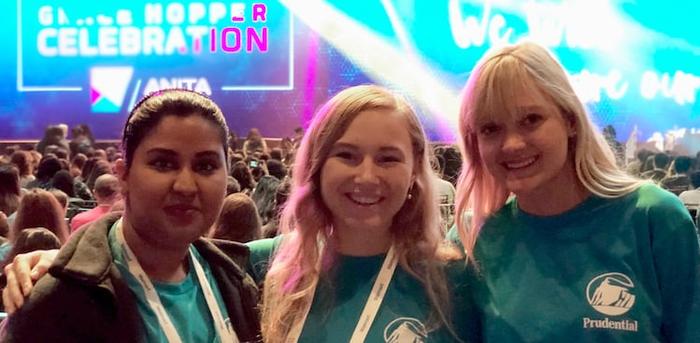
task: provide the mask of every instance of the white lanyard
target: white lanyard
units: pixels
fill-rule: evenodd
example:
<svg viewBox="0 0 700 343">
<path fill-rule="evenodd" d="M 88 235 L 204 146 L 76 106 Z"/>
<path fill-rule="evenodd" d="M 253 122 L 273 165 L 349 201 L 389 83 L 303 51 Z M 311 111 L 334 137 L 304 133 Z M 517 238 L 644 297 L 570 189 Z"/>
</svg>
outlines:
<svg viewBox="0 0 700 343">
<path fill-rule="evenodd" d="M 116 228 L 116 237 L 123 250 L 129 272 L 134 276 L 143 289 L 146 297 L 147 302 L 155 314 L 162 329 L 170 343 L 183 343 L 167 312 L 163 306 L 157 293 L 150 279 L 143 270 L 138 261 L 126 242 L 124 236 L 121 219 L 118 220 Z M 231 342 L 238 343 L 239 341 L 234 331 L 225 322 L 221 311 L 201 265 L 193 255 L 190 249 L 191 260 L 198 280 L 203 292 L 205 299 L 215 323 L 216 330 L 221 342 Z"/>
<path fill-rule="evenodd" d="M 368 334 L 370 328 L 381 305 L 396 268 L 398 261 L 395 251 L 395 247 L 392 245 L 385 258 L 360 317 L 349 342 L 352 343 L 360 343 L 364 342 Z M 318 281 L 318 277 L 313 286 L 313 290 L 303 315 L 294 325 L 290 331 L 287 342 L 296 343 L 300 336 L 305 322 L 309 313 Z M 322 250 L 319 259 L 322 260 L 323 252 Z"/>
</svg>

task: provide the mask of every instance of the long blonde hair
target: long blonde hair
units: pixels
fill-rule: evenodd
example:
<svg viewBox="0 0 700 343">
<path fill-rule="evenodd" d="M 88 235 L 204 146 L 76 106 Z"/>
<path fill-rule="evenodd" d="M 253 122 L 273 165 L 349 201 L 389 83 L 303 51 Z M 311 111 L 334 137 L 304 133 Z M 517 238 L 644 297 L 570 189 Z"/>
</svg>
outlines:
<svg viewBox="0 0 700 343">
<path fill-rule="evenodd" d="M 498 48 L 486 53 L 473 70 L 463 91 L 459 122 L 460 146 L 463 162 L 463 168 L 458 180 L 456 202 L 456 222 L 468 259 L 474 259 L 473 251 L 481 228 L 487 218 L 505 205 L 510 192 L 486 170 L 480 158 L 476 135 L 475 123 L 478 118 L 511 113 L 517 93 L 528 87 L 535 87 L 557 106 L 564 119 L 574 122 L 575 136 L 571 142 L 565 142 L 574 153 L 573 158 L 577 178 L 586 189 L 597 196 L 608 198 L 619 197 L 635 190 L 645 182 L 635 178 L 622 171 L 616 164 L 614 153 L 589 117 L 582 103 L 575 93 L 567 75 L 560 63 L 544 48 L 529 41 L 514 45 Z M 471 219 L 468 223 L 464 215 L 468 210 L 472 211 Z"/>
<path fill-rule="evenodd" d="M 280 231 L 285 237 L 274 258 L 265 279 L 262 310 L 262 326 L 263 336 L 267 342 L 286 342 L 290 329 L 300 318 L 313 299 L 314 286 L 323 272 L 328 270 L 332 261 L 331 249 L 322 250 L 318 245 L 329 242 L 332 225 L 332 217 L 320 194 L 320 173 L 333 145 L 343 134 L 360 112 L 377 109 L 387 109 L 403 114 L 406 119 L 416 164 L 414 168 L 416 179 L 411 192 L 412 200 L 406 201 L 393 219 L 391 233 L 401 267 L 421 282 L 432 305 L 434 317 L 449 328 L 449 306 L 447 282 L 442 266 L 447 254 L 442 255 L 441 244 L 444 239 L 439 223 L 439 214 L 432 181 L 433 177 L 429 162 L 429 152 L 424 132 L 416 115 L 407 102 L 400 97 L 378 86 L 364 85 L 349 88 L 340 92 L 331 99 L 318 111 L 302 141 L 296 156 L 290 197 L 280 219 Z"/>
</svg>

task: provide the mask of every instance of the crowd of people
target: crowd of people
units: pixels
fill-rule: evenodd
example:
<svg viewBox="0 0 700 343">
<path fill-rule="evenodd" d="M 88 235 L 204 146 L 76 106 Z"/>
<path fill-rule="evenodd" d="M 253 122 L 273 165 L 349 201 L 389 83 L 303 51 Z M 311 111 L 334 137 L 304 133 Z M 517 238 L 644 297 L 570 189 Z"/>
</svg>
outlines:
<svg viewBox="0 0 700 343">
<path fill-rule="evenodd" d="M 5 239 L 0 248 L 4 276 L 3 303 L 10 317 L 1 323 L 3 341 L 120 342 L 132 341 L 163 342 L 552 342 L 700 342 L 700 257 L 695 219 L 700 202 L 700 158 L 639 151 L 638 160 L 623 166 L 616 147 L 595 127 L 555 55 L 534 43 L 521 43 L 488 51 L 473 70 L 461 96 L 459 145 L 429 144 L 418 117 L 406 99 L 380 86 L 353 86 L 337 93 L 318 110 L 305 131 L 296 128 L 292 137 L 271 143 L 254 127 L 242 141 L 230 132 L 221 109 L 205 96 L 186 90 L 163 90 L 147 96 L 134 107 L 126 121 L 121 145 L 99 147 L 86 124 L 74 128 L 68 141 L 66 125 L 51 126 L 36 147 L 12 147 L 0 159 L 0 229 Z"/>
</svg>

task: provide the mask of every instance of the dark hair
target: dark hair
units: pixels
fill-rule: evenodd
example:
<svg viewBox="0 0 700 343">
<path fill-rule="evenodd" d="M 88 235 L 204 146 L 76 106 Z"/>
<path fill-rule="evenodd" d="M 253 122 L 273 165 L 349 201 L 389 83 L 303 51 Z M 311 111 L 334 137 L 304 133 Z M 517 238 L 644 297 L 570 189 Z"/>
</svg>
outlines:
<svg viewBox="0 0 700 343">
<path fill-rule="evenodd" d="M 0 166 L 0 210 L 9 216 L 16 211 L 19 205 L 20 197 L 21 193 L 18 169 L 11 165 Z"/>
<path fill-rule="evenodd" d="M 686 173 L 690 170 L 692 159 L 688 156 L 679 156 L 675 159 L 674 164 L 674 170 L 679 174 Z"/>
<path fill-rule="evenodd" d="M 68 231 L 64 217 L 63 210 L 55 196 L 45 190 L 36 188 L 28 191 L 21 199 L 15 220 L 10 230 L 9 240 L 13 241 L 23 229 L 35 227 L 43 227 L 53 232 L 58 237 L 61 242 L 66 242 L 68 235 Z"/>
<path fill-rule="evenodd" d="M 275 159 L 279 161 L 282 161 L 283 159 L 283 153 L 282 149 L 278 148 L 274 148 L 270 150 L 269 155 L 269 159 Z"/>
<path fill-rule="evenodd" d="M 12 153 L 10 162 L 15 165 L 18 169 L 20 176 L 26 176 L 31 174 L 31 157 L 27 151 L 19 150 Z"/>
<path fill-rule="evenodd" d="M 700 188 L 700 171 L 694 171 L 690 176 L 691 183 L 694 189 L 695 188 Z"/>
<path fill-rule="evenodd" d="M 221 110 L 212 100 L 201 94 L 189 90 L 171 89 L 154 92 L 145 97 L 134 107 L 129 116 L 124 127 L 122 141 L 123 156 L 128 170 L 131 165 L 135 150 L 147 134 L 156 127 L 163 117 L 170 115 L 185 117 L 195 114 L 214 123 L 218 127 L 225 157 L 224 161 L 228 161 L 228 128 Z"/>
<path fill-rule="evenodd" d="M 254 191 L 251 196 L 252 200 L 254 201 L 259 214 L 263 222 L 266 223 L 275 216 L 275 202 L 276 192 L 280 182 L 280 180 L 272 176 L 263 176 L 257 184 Z"/>
<path fill-rule="evenodd" d="M 58 237 L 53 233 L 51 231 L 44 228 L 27 228 L 19 232 L 12 246 L 12 248 L 0 265 L 1 269 L 15 258 L 16 255 L 26 253 L 37 250 L 43 250 L 58 249 L 61 247 L 61 243 Z"/>
<path fill-rule="evenodd" d="M 637 159 L 642 163 L 647 162 L 645 161 L 649 158 L 648 157 L 653 155 L 653 152 L 647 149 L 640 149 L 636 154 Z"/>
<path fill-rule="evenodd" d="M 94 166 L 88 176 L 83 176 L 87 178 L 85 183 L 91 191 L 94 189 L 97 178 L 105 174 L 112 174 L 112 167 L 109 162 L 100 159 L 96 161 Z"/>
<path fill-rule="evenodd" d="M 269 175 L 276 177 L 279 181 L 285 178 L 287 173 L 286 167 L 284 165 L 280 160 L 275 159 L 271 159 L 267 161 L 267 167 Z"/>
<path fill-rule="evenodd" d="M 68 171 L 62 170 L 57 172 L 52 179 L 51 183 L 51 187 L 55 188 L 62 191 L 66 195 L 71 198 L 75 197 L 74 186 L 74 182 L 73 178 Z"/>
<path fill-rule="evenodd" d="M 51 155 L 46 155 L 41 161 L 37 169 L 37 173 L 36 178 L 42 181 L 50 181 L 53 177 L 58 171 L 62 170 L 62 166 L 59 160 L 55 157 Z"/>
<path fill-rule="evenodd" d="M 214 226 L 214 230 L 211 235 L 212 238 L 222 239 L 244 243 L 261 237 L 261 224 L 255 204 L 247 195 L 240 193 L 234 193 L 225 198 L 221 212 Z"/>
<path fill-rule="evenodd" d="M 81 169 L 81 174 L 83 182 L 87 181 L 87 180 L 91 174 L 93 169 L 94 169 L 96 164 L 99 159 L 94 157 L 89 157 Z"/>
<path fill-rule="evenodd" d="M 462 164 L 462 159 L 458 150 L 455 147 L 447 146 L 443 154 L 445 165 L 443 172 L 443 179 L 448 181 L 455 185 L 458 177 L 461 170 Z"/>
<path fill-rule="evenodd" d="M 238 182 L 240 186 L 241 191 L 248 189 L 248 190 L 252 190 L 255 186 L 252 174 L 245 162 L 240 161 L 235 163 L 234 163 L 231 169 L 231 174 Z"/>
<path fill-rule="evenodd" d="M 670 158 L 666 153 L 658 153 L 653 156 L 654 167 L 660 169 L 665 169 L 668 165 Z"/>
</svg>

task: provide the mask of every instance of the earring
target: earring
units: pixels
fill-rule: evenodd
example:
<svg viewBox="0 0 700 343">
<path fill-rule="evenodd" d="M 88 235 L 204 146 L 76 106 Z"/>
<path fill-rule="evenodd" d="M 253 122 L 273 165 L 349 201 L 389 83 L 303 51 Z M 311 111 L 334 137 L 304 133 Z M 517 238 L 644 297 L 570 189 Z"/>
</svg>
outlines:
<svg viewBox="0 0 700 343">
<path fill-rule="evenodd" d="M 409 188 L 407 195 L 407 200 L 411 200 L 413 197 L 412 192 L 413 184 L 411 184 L 411 186 Z"/>
</svg>

